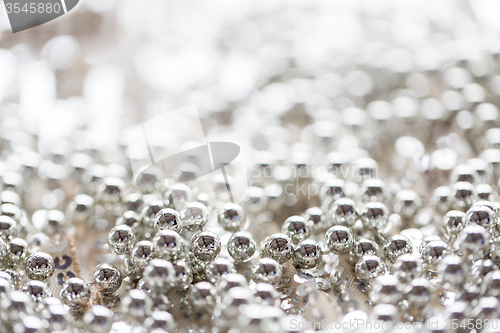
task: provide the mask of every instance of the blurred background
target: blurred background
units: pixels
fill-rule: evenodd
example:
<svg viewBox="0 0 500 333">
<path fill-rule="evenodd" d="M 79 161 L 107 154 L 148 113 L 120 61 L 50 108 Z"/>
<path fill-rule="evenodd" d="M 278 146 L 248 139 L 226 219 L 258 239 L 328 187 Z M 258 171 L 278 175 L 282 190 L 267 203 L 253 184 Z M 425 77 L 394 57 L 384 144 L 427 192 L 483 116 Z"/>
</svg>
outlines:
<svg viewBox="0 0 500 333">
<path fill-rule="evenodd" d="M 3 139 L 15 146 L 38 148 L 42 153 L 60 139 L 71 142 L 75 150 L 96 149 L 105 152 L 99 159 L 128 163 L 113 153 L 117 146 L 126 146 L 127 130 L 137 124 L 179 107 L 195 104 L 200 114 L 213 120 L 218 128 L 235 133 L 255 150 L 247 150 L 251 162 L 257 161 L 260 149 L 270 152 L 277 161 L 289 160 L 294 150 L 305 150 L 298 143 L 307 143 L 323 164 L 324 154 L 335 149 L 350 154 L 350 158 L 369 155 L 377 160 L 383 159 L 383 142 L 407 134 L 416 138 L 428 149 L 453 148 L 455 161 L 465 161 L 485 145 L 477 140 L 478 134 L 498 119 L 496 105 L 500 92 L 498 57 L 500 53 L 500 20 L 495 16 L 500 10 L 500 3 L 486 0 L 466 1 L 439 0 L 419 1 L 236 1 L 82 0 L 74 10 L 52 22 L 15 34 L 11 33 L 4 6 L 0 10 L 0 105 Z M 449 125 L 466 136 L 466 140 L 440 138 L 447 135 Z M 424 156 L 424 152 L 417 143 L 408 155 Z"/>
</svg>

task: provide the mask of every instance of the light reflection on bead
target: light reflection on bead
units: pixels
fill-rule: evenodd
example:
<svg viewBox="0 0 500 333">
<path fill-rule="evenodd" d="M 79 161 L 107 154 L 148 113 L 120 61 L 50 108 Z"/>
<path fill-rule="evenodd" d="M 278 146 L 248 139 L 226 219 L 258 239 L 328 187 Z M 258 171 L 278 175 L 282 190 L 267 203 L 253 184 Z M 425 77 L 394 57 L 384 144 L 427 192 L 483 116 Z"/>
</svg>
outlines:
<svg viewBox="0 0 500 333">
<path fill-rule="evenodd" d="M 278 233 L 280 234 L 274 234 L 269 236 L 262 242 L 261 247 L 261 256 L 273 259 L 282 264 L 291 259 L 294 249 L 294 245 L 293 245 L 290 237 L 285 234 Z"/>
<path fill-rule="evenodd" d="M 164 208 L 157 213 L 154 219 L 154 227 L 158 230 L 163 230 L 167 229 L 172 230 L 178 233 L 182 232 L 182 223 L 179 212 L 169 208 Z"/>
<path fill-rule="evenodd" d="M 118 290 L 122 283 L 122 274 L 120 270 L 116 267 L 112 265 L 108 264 L 99 264 L 95 269 L 93 273 L 93 284 L 96 289 L 100 292 L 104 294 L 109 294 L 114 292 Z"/>
<path fill-rule="evenodd" d="M 269 283 L 275 285 L 279 283 L 281 279 L 283 274 L 281 265 L 276 261 L 272 259 L 268 258 L 262 258 L 253 266 L 252 271 L 252 279 L 257 283 Z"/>
<path fill-rule="evenodd" d="M 223 227 L 225 231 L 235 232 L 239 231 L 244 225 L 246 221 L 246 214 L 241 206 L 233 203 L 224 204 L 218 217 L 218 221 L 219 225 Z"/>
<path fill-rule="evenodd" d="M 305 239 L 309 237 L 309 228 L 305 219 L 301 216 L 295 215 L 287 218 L 283 224 L 282 228 L 282 232 L 290 237 L 295 244 L 296 244 Z"/>
<path fill-rule="evenodd" d="M 109 332 L 113 323 L 113 314 L 107 307 L 100 305 L 93 305 L 88 312 L 84 315 L 83 321 L 92 332 L 97 333 L 105 333 Z"/>
<path fill-rule="evenodd" d="M 210 261 L 216 258 L 219 254 L 221 250 L 221 242 L 218 236 L 214 233 L 210 231 L 203 231 L 194 235 L 191 241 L 191 250 L 196 258 L 202 261 Z"/>
<path fill-rule="evenodd" d="M 207 224 L 208 220 L 208 212 L 207 208 L 204 204 L 197 202 L 192 202 L 185 205 L 183 209 L 180 211 L 180 215 L 182 223 L 182 227 L 190 231 L 200 230 Z"/>
<path fill-rule="evenodd" d="M 228 260 L 224 258 L 216 258 L 205 267 L 205 277 L 208 282 L 215 283 L 221 279 L 224 276 L 231 273 L 235 273 L 236 271 L 232 263 Z"/>
<path fill-rule="evenodd" d="M 389 238 L 384 246 L 383 251 L 385 257 L 389 262 L 394 263 L 398 257 L 404 254 L 408 253 L 412 253 L 413 249 L 411 242 L 407 237 L 400 235 L 396 235 Z"/>
<path fill-rule="evenodd" d="M 378 256 L 367 255 L 360 258 L 360 260 L 356 263 L 355 267 L 355 271 L 358 278 L 362 280 L 369 281 L 372 279 L 385 274 L 386 270 L 385 264 L 382 262 Z"/>
<path fill-rule="evenodd" d="M 310 269 L 314 268 L 319 265 L 322 259 L 322 251 L 320 245 L 316 241 L 312 240 L 304 240 L 297 245 L 293 254 L 294 265 L 300 269 Z"/>
<path fill-rule="evenodd" d="M 37 252 L 32 254 L 26 259 L 25 268 L 27 276 L 31 279 L 43 281 L 53 275 L 55 268 L 53 257 L 48 254 L 43 252 Z"/>
<path fill-rule="evenodd" d="M 349 252 L 353 248 L 354 244 L 354 238 L 352 233 L 347 227 L 341 226 L 334 226 L 327 231 L 325 236 L 326 240 L 326 245 L 336 254 L 345 254 Z"/>
<path fill-rule="evenodd" d="M 79 308 L 87 304 L 90 298 L 91 294 L 89 285 L 86 282 L 79 278 L 74 277 L 67 280 L 63 285 L 60 292 L 60 296 L 62 301 L 67 305 L 73 308 Z"/>
<path fill-rule="evenodd" d="M 184 251 L 184 243 L 182 237 L 176 232 L 172 230 L 167 229 L 165 230 L 161 230 L 157 232 L 152 241 L 152 242 L 156 256 L 170 261 L 174 261 L 180 258 Z"/>
<path fill-rule="evenodd" d="M 108 235 L 108 244 L 111 251 L 116 254 L 126 254 L 130 252 L 134 246 L 135 242 L 135 236 L 132 230 L 129 226 L 125 225 L 120 225 L 111 229 Z"/>
<path fill-rule="evenodd" d="M 231 257 L 237 262 L 245 262 L 251 259 L 255 253 L 256 249 L 256 243 L 251 233 L 245 232 L 237 232 L 230 237 L 228 241 L 227 249 Z"/>
</svg>

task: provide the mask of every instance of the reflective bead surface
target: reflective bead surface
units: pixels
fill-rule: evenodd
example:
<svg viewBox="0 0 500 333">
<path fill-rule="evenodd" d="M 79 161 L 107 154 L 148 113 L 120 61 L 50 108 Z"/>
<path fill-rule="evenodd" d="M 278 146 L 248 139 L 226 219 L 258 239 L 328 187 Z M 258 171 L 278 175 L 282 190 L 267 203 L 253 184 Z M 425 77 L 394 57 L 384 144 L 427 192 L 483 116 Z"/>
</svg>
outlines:
<svg viewBox="0 0 500 333">
<path fill-rule="evenodd" d="M 256 243 L 251 233 L 245 232 L 237 232 L 230 237 L 227 245 L 227 249 L 231 257 L 237 262 L 246 262 L 252 258 L 256 251 Z"/>
</svg>

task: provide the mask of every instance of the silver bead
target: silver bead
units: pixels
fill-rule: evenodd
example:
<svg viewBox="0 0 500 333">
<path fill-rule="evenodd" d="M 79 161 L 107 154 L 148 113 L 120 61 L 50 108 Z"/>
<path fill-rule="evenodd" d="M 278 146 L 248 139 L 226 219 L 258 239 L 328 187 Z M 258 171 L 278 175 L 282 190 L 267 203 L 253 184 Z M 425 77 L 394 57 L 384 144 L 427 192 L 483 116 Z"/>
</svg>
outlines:
<svg viewBox="0 0 500 333">
<path fill-rule="evenodd" d="M 466 274 L 465 270 L 465 266 L 461 258 L 455 255 L 448 255 L 442 259 L 438 266 L 439 278 L 442 282 L 443 288 L 456 288 L 462 285 L 465 280 L 465 276 Z"/>
<path fill-rule="evenodd" d="M 132 211 L 136 213 L 138 213 L 142 211 L 144 205 L 144 201 L 143 197 L 141 193 L 134 193 L 134 192 L 126 195 L 122 200 L 126 211 Z"/>
<path fill-rule="evenodd" d="M 92 215 L 94 211 L 93 207 L 94 203 L 94 199 L 88 195 L 81 194 L 75 196 L 73 200 L 68 207 L 67 214 L 74 224 L 82 224 L 89 220 Z"/>
<path fill-rule="evenodd" d="M 184 242 L 181 236 L 176 232 L 172 230 L 167 229 L 165 230 L 161 230 L 157 232 L 152 241 L 156 255 L 160 258 L 165 259 L 170 261 L 174 261 L 180 258 L 184 251 Z"/>
<path fill-rule="evenodd" d="M 402 298 L 402 294 L 400 290 L 400 282 L 395 276 L 391 275 L 382 275 L 375 278 L 371 283 L 371 287 L 369 295 L 371 300 L 373 304 L 388 304 L 397 305 Z"/>
<path fill-rule="evenodd" d="M 447 320 L 461 323 L 463 320 L 469 318 L 470 316 L 469 304 L 467 302 L 461 301 L 455 301 L 455 302 L 451 304 L 446 306 L 444 310 L 443 317 Z"/>
<path fill-rule="evenodd" d="M 498 196 L 497 194 L 489 184 L 478 184 L 475 188 L 476 195 L 479 200 L 492 201 L 497 200 Z"/>
<path fill-rule="evenodd" d="M 294 251 L 294 246 L 290 237 L 285 234 L 278 233 L 269 236 L 262 242 L 261 247 L 261 257 L 268 257 L 275 260 L 281 264 L 282 264 L 291 259 Z"/>
<path fill-rule="evenodd" d="M 397 307 L 393 305 L 389 304 L 379 304 L 373 307 L 372 311 L 369 316 L 368 321 L 375 322 L 383 322 L 385 327 L 394 327 L 399 321 L 399 311 Z"/>
<path fill-rule="evenodd" d="M 216 258 L 219 254 L 221 250 L 221 242 L 218 236 L 214 233 L 210 231 L 203 231 L 196 234 L 192 237 L 191 244 L 191 250 L 196 258 L 202 261 L 210 261 Z"/>
<path fill-rule="evenodd" d="M 227 248 L 228 252 L 233 259 L 237 262 L 245 262 L 251 259 L 255 253 L 256 249 L 256 243 L 252 235 L 248 232 L 238 232 L 232 235 L 231 236 L 228 241 Z"/>
<path fill-rule="evenodd" d="M 48 297 L 43 300 L 46 305 L 41 311 L 42 318 L 48 322 L 49 326 L 52 331 L 65 331 L 69 324 L 69 315 L 68 311 L 63 304 L 59 298 L 53 297 Z"/>
<path fill-rule="evenodd" d="M 300 216 L 296 215 L 290 217 L 286 219 L 282 227 L 282 232 L 290 237 L 295 244 L 296 244 L 305 239 L 309 237 L 309 228 L 305 219 Z"/>
<path fill-rule="evenodd" d="M 8 319 L 14 322 L 19 320 L 25 316 L 33 314 L 34 307 L 30 296 L 26 293 L 19 290 L 12 290 L 10 293 L 9 298 L 2 298 L 0 301 L 2 310 L 2 314 L 8 314 Z"/>
<path fill-rule="evenodd" d="M 257 303 L 259 303 L 263 305 L 276 306 L 279 301 L 279 294 L 276 290 L 274 286 L 268 283 L 256 283 L 253 287 L 254 296 Z"/>
<path fill-rule="evenodd" d="M 44 215 L 41 229 L 46 235 L 52 236 L 63 231 L 66 227 L 66 218 L 63 212 L 56 210 L 51 210 L 47 211 L 38 211 L 33 214 L 33 221 L 36 213 L 40 212 Z"/>
<path fill-rule="evenodd" d="M 451 189 L 447 186 L 440 186 L 434 190 L 432 200 L 433 206 L 437 208 L 438 212 L 442 214 L 446 213 L 449 210 L 450 204 Z"/>
<path fill-rule="evenodd" d="M 351 251 L 351 255 L 355 261 L 359 260 L 362 256 L 367 255 L 374 255 L 378 256 L 379 254 L 379 246 L 374 241 L 364 238 L 362 238 L 355 242 L 354 246 Z"/>
<path fill-rule="evenodd" d="M 316 241 L 312 240 L 304 240 L 297 245 L 293 254 L 293 259 L 294 265 L 300 269 L 311 269 L 317 267 L 321 263 L 322 259 L 322 251 L 320 245 Z"/>
<path fill-rule="evenodd" d="M 191 283 L 193 280 L 193 275 L 191 269 L 187 263 L 183 261 L 180 260 L 173 263 L 173 267 L 175 271 L 174 281 L 173 284 L 175 288 L 180 289 L 184 289 L 188 287 Z"/>
<path fill-rule="evenodd" d="M 141 290 L 137 289 L 133 289 L 122 299 L 121 306 L 121 310 L 124 314 L 124 318 L 127 322 L 132 323 L 142 324 L 146 318 L 150 315 L 153 306 L 153 302 L 150 297 L 147 293 Z"/>
<path fill-rule="evenodd" d="M 397 258 L 393 266 L 394 276 L 404 283 L 409 283 L 412 279 L 418 278 L 422 276 L 423 270 L 421 260 L 421 258 L 416 255 L 412 254 L 403 254 Z"/>
<path fill-rule="evenodd" d="M 243 209 L 240 205 L 232 203 L 227 203 L 222 206 L 221 211 L 218 216 L 218 222 L 221 227 L 225 230 L 231 232 L 236 232 L 240 230 L 245 224 L 247 218 L 245 213 Z"/>
<path fill-rule="evenodd" d="M 327 231 L 325 236 L 326 240 L 326 244 L 329 249 L 336 254 L 346 254 L 353 248 L 354 244 L 354 238 L 352 232 L 347 227 L 341 226 L 334 226 Z"/>
<path fill-rule="evenodd" d="M 258 260 L 256 264 L 252 267 L 252 271 L 251 275 L 254 282 L 259 283 L 263 282 L 264 283 L 269 283 L 273 285 L 277 285 L 281 280 L 283 273 L 281 265 L 276 261 L 272 259 L 268 258 L 263 258 Z"/>
<path fill-rule="evenodd" d="M 153 311 L 149 317 L 144 321 L 144 328 L 149 332 L 177 332 L 177 325 L 173 316 L 169 313 L 165 311 Z"/>
<path fill-rule="evenodd" d="M 34 315 L 28 315 L 22 318 L 22 322 L 19 322 L 15 323 L 13 328 L 13 332 L 18 333 L 26 333 L 39 332 L 41 333 L 46 332 L 46 329 L 44 321 L 39 318 L 38 316 Z"/>
<path fill-rule="evenodd" d="M 384 256 L 390 263 L 394 263 L 399 256 L 408 253 L 412 253 L 413 249 L 411 242 L 407 237 L 400 235 L 394 235 L 389 238 L 384 246 L 383 250 Z"/>
<path fill-rule="evenodd" d="M 154 223 L 154 227 L 158 230 L 163 230 L 167 229 L 172 230 L 178 233 L 182 232 L 182 222 L 179 213 L 175 210 L 168 208 L 164 208 L 157 213 L 155 217 Z"/>
<path fill-rule="evenodd" d="M 101 183 L 97 190 L 96 197 L 98 201 L 103 204 L 115 204 L 121 202 L 121 195 L 125 187 L 124 181 L 118 178 L 112 177 L 107 177 L 103 179 L 102 185 Z"/>
<path fill-rule="evenodd" d="M 498 270 L 493 270 L 483 277 L 483 280 L 480 286 L 481 296 L 489 296 L 500 297 L 500 271 Z"/>
<path fill-rule="evenodd" d="M 8 216 L 4 215 L 0 215 L 0 237 L 1 237 L 5 240 L 9 239 L 11 237 L 15 236 L 16 232 L 16 228 L 17 224 L 15 220 L 12 218 Z"/>
<path fill-rule="evenodd" d="M 135 243 L 135 236 L 132 230 L 129 226 L 125 225 L 120 225 L 111 229 L 108 235 L 108 246 L 112 252 L 119 255 L 124 254 L 130 253 Z"/>
<path fill-rule="evenodd" d="M 165 195 L 165 199 L 169 202 L 169 205 L 178 209 L 182 209 L 184 205 L 192 200 L 192 191 L 190 187 L 185 184 L 176 184 L 169 187 Z"/>
<path fill-rule="evenodd" d="M 15 268 L 20 268 L 24 264 L 26 257 L 28 253 L 28 246 L 27 242 L 23 239 L 19 238 L 11 239 L 7 245 L 8 249 L 7 255 L 9 260 L 10 265 Z"/>
<path fill-rule="evenodd" d="M 369 281 L 378 276 L 386 274 L 386 267 L 385 265 L 378 256 L 369 255 L 365 255 L 359 259 L 355 266 L 355 272 L 360 280 Z"/>
<path fill-rule="evenodd" d="M 195 310 L 202 312 L 210 311 L 216 304 L 217 298 L 217 294 L 216 290 L 212 284 L 202 281 L 204 282 L 199 282 L 193 285 L 189 292 L 189 300 Z"/>
<path fill-rule="evenodd" d="M 464 164 L 463 164 L 456 166 L 452 171 L 452 172 L 450 176 L 450 181 L 453 185 L 453 183 L 462 182 L 467 182 L 472 184 L 476 184 L 478 180 L 478 175 L 476 171 L 472 166 Z"/>
<path fill-rule="evenodd" d="M 383 202 L 389 198 L 389 193 L 383 180 L 374 178 L 368 179 L 363 182 L 360 193 L 361 193 L 361 200 L 364 202 Z"/>
<path fill-rule="evenodd" d="M 118 268 L 113 265 L 103 263 L 105 264 L 100 264 L 94 269 L 93 276 L 93 284 L 97 291 L 103 294 L 109 294 L 113 293 L 119 289 L 122 283 L 123 277 L 121 272 Z"/>
<path fill-rule="evenodd" d="M 26 274 L 30 279 L 43 281 L 47 279 L 53 275 L 55 269 L 55 265 L 52 256 L 46 253 L 42 252 L 37 252 L 32 254 L 26 259 L 25 264 L 25 268 Z"/>
<path fill-rule="evenodd" d="M 115 226 L 125 225 L 131 228 L 134 233 L 139 229 L 141 222 L 141 218 L 135 211 L 129 210 L 125 212 L 115 221 Z"/>
<path fill-rule="evenodd" d="M 67 280 L 62 286 L 60 293 L 60 297 L 63 303 L 73 308 L 79 308 L 87 304 L 89 300 L 91 295 L 90 286 L 86 282 L 79 278 L 74 277 Z"/>
<path fill-rule="evenodd" d="M 499 301 L 496 297 L 480 297 L 478 304 L 474 308 L 472 312 L 471 317 L 479 321 L 480 320 L 484 322 L 486 320 L 498 319 L 500 310 L 499 309 L 500 306 Z"/>
<path fill-rule="evenodd" d="M 465 211 L 469 209 L 473 203 L 475 199 L 475 190 L 474 185 L 468 182 L 459 182 L 452 185 L 452 191 L 451 198 L 452 208 L 458 210 Z"/>
<path fill-rule="evenodd" d="M 113 321 L 113 314 L 107 307 L 100 305 L 93 305 L 85 315 L 83 319 L 87 329 L 94 333 L 108 333 L 112 327 Z"/>
<path fill-rule="evenodd" d="M 483 258 L 489 249 L 489 242 L 490 238 L 489 234 L 486 229 L 478 225 L 473 224 L 465 227 L 461 232 L 458 237 L 458 243 L 460 251 L 469 259 L 478 259 Z"/>
<path fill-rule="evenodd" d="M 52 296 L 47 284 L 41 281 L 36 280 L 32 280 L 28 282 L 22 287 L 22 291 L 28 294 L 34 302 L 39 302 L 43 301 L 46 297 L 50 297 Z"/>
<path fill-rule="evenodd" d="M 183 209 L 180 211 L 180 215 L 182 223 L 182 227 L 189 231 L 201 230 L 207 224 L 208 220 L 208 211 L 207 207 L 203 204 L 198 202 L 192 202 L 185 205 Z"/>
<path fill-rule="evenodd" d="M 425 267 L 429 270 L 435 270 L 437 266 L 444 256 L 448 255 L 450 253 L 450 249 L 447 243 L 441 240 L 435 240 L 430 242 L 423 247 L 421 251 L 422 259 Z"/>
<path fill-rule="evenodd" d="M 139 269 L 143 269 L 155 256 L 153 244 L 151 241 L 144 240 L 137 243 L 133 248 L 130 254 L 130 259 L 133 265 L 137 266 Z"/>
<path fill-rule="evenodd" d="M 152 228 L 155 222 L 155 218 L 160 211 L 165 208 L 166 208 L 166 206 L 164 202 L 160 200 L 154 200 L 150 202 L 149 202 L 142 210 L 140 215 L 144 224 L 145 225 Z"/>
<path fill-rule="evenodd" d="M 328 228 L 332 226 L 330 219 L 326 215 L 321 208 L 317 207 L 312 207 L 307 209 L 303 216 L 306 220 L 310 229 L 311 233 L 316 234 L 324 233 Z"/>
<path fill-rule="evenodd" d="M 324 184 L 321 190 L 320 194 L 320 198 L 322 202 L 322 207 L 328 209 L 331 204 L 335 201 L 341 198 L 345 197 L 345 182 L 337 177 L 332 179 L 328 179 Z"/>
<path fill-rule="evenodd" d="M 231 289 L 237 287 L 241 287 L 246 288 L 248 287 L 248 283 L 246 278 L 244 275 L 237 273 L 229 273 L 222 276 L 221 277 L 218 282 L 217 286 L 217 290 L 220 294 L 224 294 Z"/>
<path fill-rule="evenodd" d="M 240 287 L 236 287 L 231 289 L 226 293 L 222 297 L 222 299 L 218 306 L 215 310 L 215 314 L 218 314 L 216 324 L 220 324 L 220 326 L 231 326 L 231 320 L 236 320 L 240 313 L 240 306 L 242 306 L 254 303 L 254 297 L 252 291 L 247 288 Z"/>
<path fill-rule="evenodd" d="M 411 307 L 416 308 L 422 308 L 428 305 L 431 299 L 431 295 L 430 284 L 428 280 L 424 278 L 416 278 L 411 281 L 409 285 L 405 288 L 404 292 Z"/>
<path fill-rule="evenodd" d="M 458 236 L 458 235 L 466 225 L 466 213 L 456 210 L 450 210 L 443 218 L 443 228 L 447 234 L 450 238 L 454 238 Z"/>
<path fill-rule="evenodd" d="M 489 233 L 494 233 L 496 227 L 498 223 L 498 217 L 494 211 L 494 210 L 489 207 L 485 204 L 486 205 L 478 204 L 474 204 L 466 213 L 466 223 L 469 224 L 473 223 L 478 225 L 486 229 Z"/>
<path fill-rule="evenodd" d="M 389 212 L 387 208 L 383 203 L 375 202 L 369 202 L 363 207 L 362 214 L 362 219 L 365 225 L 369 227 L 379 231 L 383 230 L 386 226 L 388 222 L 389 216 Z"/>
<path fill-rule="evenodd" d="M 378 163 L 371 158 L 366 157 L 356 158 L 353 163 L 354 171 L 354 181 L 361 182 L 365 180 L 370 178 L 377 177 L 378 171 Z"/>
<path fill-rule="evenodd" d="M 483 259 L 485 260 L 478 260 L 473 264 L 471 272 L 472 277 L 476 280 L 477 283 L 481 283 L 484 279 L 487 274 L 498 269 L 498 268 L 492 260 L 488 259 Z"/>
<path fill-rule="evenodd" d="M 246 210 L 251 213 L 260 213 L 266 207 L 267 203 L 267 198 L 265 192 L 261 187 L 252 186 L 247 189 L 246 197 L 244 201 Z"/>
<path fill-rule="evenodd" d="M 334 202 L 330 211 L 333 222 L 338 225 L 341 224 L 350 227 L 354 225 L 358 218 L 358 213 L 356 210 L 356 205 L 354 201 L 346 198 L 342 198 Z"/>
<path fill-rule="evenodd" d="M 422 205 L 422 202 L 418 195 L 414 191 L 404 189 L 406 190 L 401 190 L 397 193 L 396 198 L 396 202 L 394 206 L 394 212 L 400 214 L 404 218 L 413 218 Z"/>
<path fill-rule="evenodd" d="M 143 276 L 142 278 L 146 281 L 153 290 L 158 291 L 162 291 L 170 289 L 173 285 L 176 274 L 173 265 L 168 261 L 164 259 L 152 259 L 147 265 L 144 269 Z"/>
<path fill-rule="evenodd" d="M 230 273 L 235 273 L 236 271 L 232 263 L 228 260 L 224 258 L 216 258 L 205 267 L 205 277 L 208 282 L 215 283 L 221 279 L 221 277 Z"/>
</svg>

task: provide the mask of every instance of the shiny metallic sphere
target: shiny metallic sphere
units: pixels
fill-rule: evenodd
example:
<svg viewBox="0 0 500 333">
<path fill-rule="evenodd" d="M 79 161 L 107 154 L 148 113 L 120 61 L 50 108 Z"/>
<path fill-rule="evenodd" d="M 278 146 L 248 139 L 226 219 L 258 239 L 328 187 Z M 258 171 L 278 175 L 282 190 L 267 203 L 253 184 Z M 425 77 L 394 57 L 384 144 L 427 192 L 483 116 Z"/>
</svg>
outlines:
<svg viewBox="0 0 500 333">
<path fill-rule="evenodd" d="M 268 236 L 262 243 L 261 246 L 261 257 L 268 257 L 277 261 L 282 264 L 291 259 L 294 250 L 294 246 L 291 239 L 288 235 L 279 233 Z"/>
<path fill-rule="evenodd" d="M 293 261 L 295 266 L 300 269 L 311 269 L 317 267 L 321 263 L 322 259 L 322 251 L 320 245 L 316 241 L 312 240 L 304 240 L 297 245 L 293 254 Z"/>
<path fill-rule="evenodd" d="M 30 279 L 43 281 L 47 279 L 54 274 L 55 266 L 52 256 L 46 253 L 42 252 L 36 252 L 27 257 L 25 264 L 25 268 L 26 274 Z"/>
<path fill-rule="evenodd" d="M 233 234 L 228 241 L 227 249 L 231 257 L 237 262 L 245 262 L 251 259 L 255 253 L 257 245 L 251 233 L 245 232 L 238 232 Z"/>
<path fill-rule="evenodd" d="M 223 205 L 218 216 L 218 221 L 219 225 L 227 231 L 234 232 L 241 230 L 245 223 L 247 218 L 245 212 L 241 206 L 237 204 L 231 203 L 227 203 Z"/>
<path fill-rule="evenodd" d="M 350 229 L 344 226 L 334 226 L 327 231 L 325 236 L 326 240 L 326 244 L 330 250 L 336 254 L 345 254 L 349 252 L 353 248 L 354 244 L 354 237 Z"/>
<path fill-rule="evenodd" d="M 118 290 L 122 283 L 123 277 L 121 272 L 118 268 L 113 265 L 109 264 L 100 264 L 94 269 L 93 276 L 93 285 L 96 289 L 98 291 L 103 294 L 109 294 L 113 293 Z"/>
<path fill-rule="evenodd" d="M 281 280 L 283 272 L 280 264 L 276 261 L 272 259 L 268 258 L 259 259 L 252 269 L 252 278 L 254 282 L 259 283 L 269 283 L 273 285 L 277 285 Z"/>
<path fill-rule="evenodd" d="M 184 252 L 184 242 L 181 236 L 176 232 L 172 230 L 167 229 L 165 230 L 161 230 L 157 232 L 152 241 L 156 255 L 160 258 L 168 260 L 173 262 L 181 257 Z"/>
<path fill-rule="evenodd" d="M 221 250 L 221 242 L 219 237 L 214 233 L 210 231 L 203 231 L 196 234 L 192 237 L 191 244 L 191 250 L 196 258 L 202 261 L 210 261 L 216 258 L 219 254 Z"/>
</svg>

